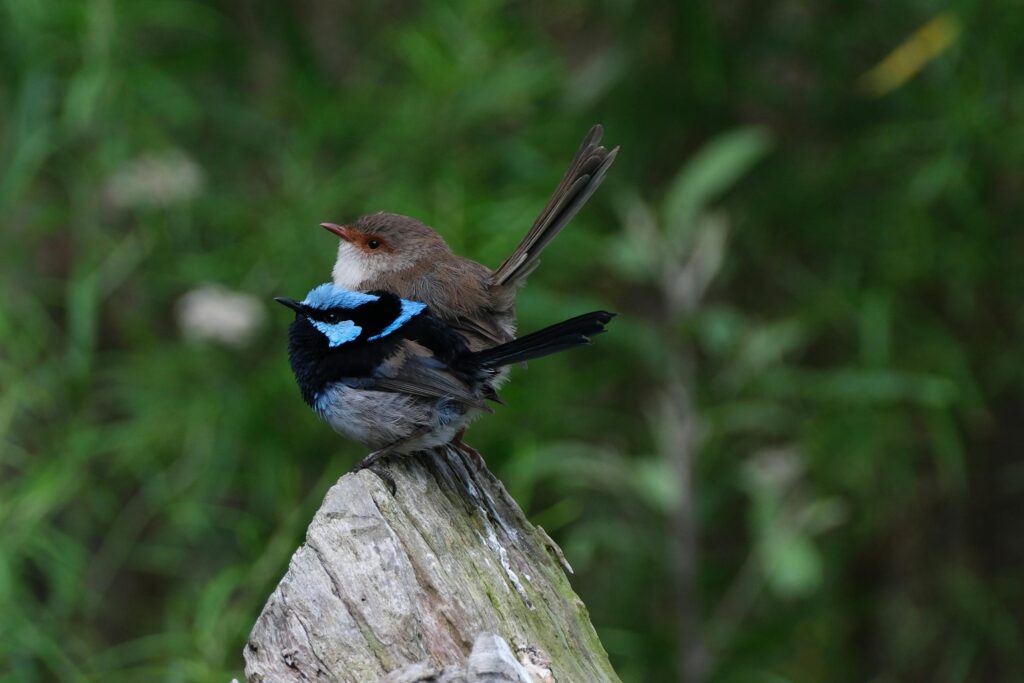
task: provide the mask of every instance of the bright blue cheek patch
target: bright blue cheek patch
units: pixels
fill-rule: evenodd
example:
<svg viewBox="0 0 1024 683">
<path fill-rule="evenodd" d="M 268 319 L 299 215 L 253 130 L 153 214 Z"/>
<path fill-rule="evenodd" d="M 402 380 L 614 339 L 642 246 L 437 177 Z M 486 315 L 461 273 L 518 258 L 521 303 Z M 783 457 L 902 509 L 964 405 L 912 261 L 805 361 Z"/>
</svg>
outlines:
<svg viewBox="0 0 1024 683">
<path fill-rule="evenodd" d="M 379 333 L 369 338 L 369 341 L 378 340 L 390 334 L 400 328 L 415 316 L 422 312 L 426 308 L 425 304 L 401 299 L 401 314 L 389 325 Z"/>
<path fill-rule="evenodd" d="M 329 324 L 321 321 L 311 320 L 311 324 L 318 330 L 328 338 L 329 346 L 333 348 L 356 340 L 362 332 L 362 328 L 350 320 L 346 320 L 333 324 Z"/>
</svg>

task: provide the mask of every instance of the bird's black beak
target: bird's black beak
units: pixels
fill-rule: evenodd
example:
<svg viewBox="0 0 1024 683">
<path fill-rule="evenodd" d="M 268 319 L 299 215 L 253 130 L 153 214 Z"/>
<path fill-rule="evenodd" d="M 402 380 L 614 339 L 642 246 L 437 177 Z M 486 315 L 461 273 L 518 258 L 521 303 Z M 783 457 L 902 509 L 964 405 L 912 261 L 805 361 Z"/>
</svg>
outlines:
<svg viewBox="0 0 1024 683">
<path fill-rule="evenodd" d="M 275 297 L 275 301 L 293 310 L 298 314 L 305 314 L 304 309 L 301 303 L 289 298 L 283 297 Z"/>
</svg>

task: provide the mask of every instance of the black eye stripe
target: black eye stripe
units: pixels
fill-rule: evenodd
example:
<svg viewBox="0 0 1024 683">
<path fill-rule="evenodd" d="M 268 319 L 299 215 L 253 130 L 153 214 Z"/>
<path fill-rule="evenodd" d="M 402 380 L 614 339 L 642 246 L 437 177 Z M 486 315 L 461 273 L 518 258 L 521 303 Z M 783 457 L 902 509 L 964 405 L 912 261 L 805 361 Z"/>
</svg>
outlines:
<svg viewBox="0 0 1024 683">
<path fill-rule="evenodd" d="M 347 316 L 335 310 L 330 310 L 328 311 L 316 311 L 311 313 L 310 317 L 316 320 L 330 324 L 335 324 L 349 316 Z"/>
<path fill-rule="evenodd" d="M 397 319 L 401 314 L 401 303 L 399 298 L 389 293 L 376 291 L 371 293 L 381 297 L 377 300 L 365 303 L 353 308 L 348 308 L 311 311 L 310 318 L 330 325 L 334 325 L 341 321 L 349 320 L 362 329 L 360 337 L 365 338 L 379 333 Z"/>
</svg>

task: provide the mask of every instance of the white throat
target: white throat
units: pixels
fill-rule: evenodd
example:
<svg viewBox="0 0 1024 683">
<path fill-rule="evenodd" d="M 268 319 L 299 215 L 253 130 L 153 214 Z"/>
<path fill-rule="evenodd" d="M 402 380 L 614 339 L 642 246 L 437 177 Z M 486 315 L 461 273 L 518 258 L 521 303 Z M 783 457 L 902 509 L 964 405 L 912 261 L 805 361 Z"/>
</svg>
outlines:
<svg viewBox="0 0 1024 683">
<path fill-rule="evenodd" d="M 361 291 L 362 285 L 371 279 L 374 274 L 374 269 L 370 268 L 366 258 L 356 247 L 345 241 L 341 241 L 338 250 L 337 259 L 332 271 L 333 284 L 340 288 L 353 291 Z"/>
</svg>

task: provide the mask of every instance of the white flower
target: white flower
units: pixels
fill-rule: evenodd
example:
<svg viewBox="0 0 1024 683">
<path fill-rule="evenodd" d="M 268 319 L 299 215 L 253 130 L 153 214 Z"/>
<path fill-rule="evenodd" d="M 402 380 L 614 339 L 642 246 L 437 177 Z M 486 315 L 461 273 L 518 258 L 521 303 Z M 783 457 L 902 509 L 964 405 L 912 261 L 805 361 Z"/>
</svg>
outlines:
<svg viewBox="0 0 1024 683">
<path fill-rule="evenodd" d="M 198 163 L 179 149 L 165 152 L 146 154 L 127 162 L 107 179 L 104 188 L 104 197 L 113 208 L 163 207 L 193 199 L 203 191 L 203 173 Z"/>
<path fill-rule="evenodd" d="M 215 284 L 209 284 L 194 289 L 182 296 L 177 303 L 176 308 L 178 327 L 185 338 L 195 340 L 209 340 L 236 348 L 245 346 L 265 322 L 266 311 L 262 303 L 254 296 L 230 290 Z"/>
</svg>

